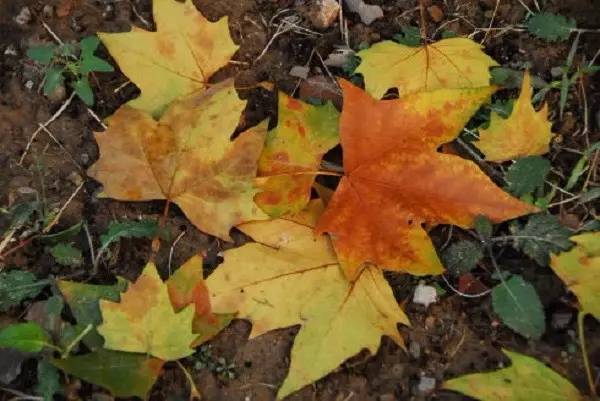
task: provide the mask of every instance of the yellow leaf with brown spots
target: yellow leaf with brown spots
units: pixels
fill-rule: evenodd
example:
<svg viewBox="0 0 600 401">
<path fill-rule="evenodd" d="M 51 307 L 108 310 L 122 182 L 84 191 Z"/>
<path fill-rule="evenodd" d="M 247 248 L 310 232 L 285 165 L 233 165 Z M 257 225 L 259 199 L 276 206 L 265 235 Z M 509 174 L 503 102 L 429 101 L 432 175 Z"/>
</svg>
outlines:
<svg viewBox="0 0 600 401">
<path fill-rule="evenodd" d="M 548 105 L 544 104 L 540 111 L 536 112 L 531 102 L 532 90 L 530 75 L 526 70 L 523 79 L 521 92 L 513 107 L 511 114 L 506 120 L 496 113 L 492 112 L 489 128 L 480 130 L 480 140 L 473 143 L 484 153 L 486 160 L 500 162 L 533 155 L 541 155 L 549 152 L 549 144 L 552 138 L 551 123 L 548 119 Z"/>
<path fill-rule="evenodd" d="M 324 154 L 339 143 L 339 113 L 332 104 L 316 106 L 301 102 L 280 91 L 279 95 L 278 120 L 277 126 L 267 134 L 264 150 L 259 161 L 258 172 L 260 186 L 263 191 L 256 196 L 255 200 L 262 210 L 273 217 L 279 217 L 284 214 L 291 213 L 297 213 L 303 209 L 309 201 L 311 192 L 311 186 L 314 181 L 316 171 L 320 169 L 321 160 Z"/>
<path fill-rule="evenodd" d="M 442 89 L 473 88 L 488 86 L 491 78 L 489 68 L 498 65 L 495 61 L 483 52 L 480 44 L 466 38 L 450 38 L 419 47 L 411 47 L 391 41 L 383 41 L 357 53 L 362 61 L 356 71 L 364 76 L 366 91 L 379 100 L 390 88 L 397 88 L 401 97 L 412 93 Z"/>
<path fill-rule="evenodd" d="M 238 228 L 256 241 L 224 252 L 224 262 L 207 279 L 214 313 L 238 313 L 238 317 L 250 320 L 253 326 L 250 337 L 255 337 L 271 330 L 298 325 L 302 325 L 292 346 L 289 371 L 277 394 L 278 400 L 321 378 L 336 368 L 347 359 L 366 349 L 373 353 L 377 351 L 383 334 L 389 336 L 400 345 L 404 344 L 397 327 L 398 323 L 409 324 L 408 319 L 397 303 L 391 289 L 380 270 L 373 267 L 365 268 L 354 283 L 347 281 L 341 271 L 334 251 L 328 237 L 315 235 L 312 229 L 323 209 L 322 202 L 315 200 L 300 214 L 290 218 L 244 224 Z"/>
<path fill-rule="evenodd" d="M 241 134 L 232 141 L 230 137 L 237 126 L 246 102 L 239 99 L 231 79 L 199 93 L 195 93 L 175 101 L 157 123 L 149 114 L 126 105 L 118 109 L 108 121 L 108 130 L 94 134 L 102 155 L 87 173 L 104 185 L 104 196 L 126 201 L 141 201 L 165 199 L 177 204 L 191 221 L 201 230 L 229 241 L 230 227 L 247 221 L 263 219 L 267 217 L 254 202 L 253 198 L 259 190 L 254 185 L 258 160 L 263 147 L 266 125 L 262 124 Z"/>
<path fill-rule="evenodd" d="M 582 401 L 586 399 L 573 384 L 543 363 L 531 357 L 506 350 L 502 350 L 511 361 L 511 366 L 491 372 L 470 374 L 446 381 L 443 385 L 443 389 L 456 391 L 481 401 L 531 401 L 535 400 L 552 401 Z"/>
<path fill-rule="evenodd" d="M 565 284 L 577 297 L 581 306 L 582 313 L 589 313 L 600 320 L 600 232 L 594 232 L 577 235 L 569 239 L 577 244 L 572 250 L 555 255 L 552 255 L 550 264 L 552 268 Z"/>
<path fill-rule="evenodd" d="M 192 354 L 193 350 L 190 346 L 197 336 L 192 331 L 192 323 L 194 316 L 194 307 L 190 305 L 175 313 L 170 300 L 166 284 L 161 280 L 153 263 L 148 263 L 140 276 L 126 291 L 122 293 L 120 302 L 114 302 L 102 299 L 100 305 L 103 323 L 97 327 L 98 331 L 105 339 L 104 347 L 111 350 L 148 354 L 163 360 L 176 360 Z"/>
<path fill-rule="evenodd" d="M 124 74 L 141 89 L 141 95 L 127 104 L 159 118 L 169 104 L 179 97 L 201 89 L 206 89 L 208 80 L 217 70 L 226 65 L 238 48 L 230 38 L 227 16 L 214 23 L 209 21 L 196 9 L 191 0 L 181 2 L 174 0 L 153 0 L 153 13 L 157 31 L 152 32 L 133 26 L 130 32 L 120 33 L 99 33 L 98 35 L 118 64 Z"/>
<path fill-rule="evenodd" d="M 345 174 L 317 226 L 317 231 L 330 233 L 343 269 L 349 280 L 354 280 L 365 266 L 375 264 L 383 268 L 418 275 L 439 274 L 444 270 L 423 225 L 451 224 L 466 228 L 472 228 L 477 215 L 485 215 L 495 223 L 533 212 L 536 208 L 510 196 L 498 187 L 472 162 L 457 156 L 438 152 L 439 146 L 454 139 L 471 117 L 493 92 L 494 88 L 486 87 L 471 89 L 441 89 L 409 95 L 396 100 L 377 100 L 347 81 L 341 81 L 344 97 L 344 106 L 341 117 L 340 132 Z"/>
</svg>

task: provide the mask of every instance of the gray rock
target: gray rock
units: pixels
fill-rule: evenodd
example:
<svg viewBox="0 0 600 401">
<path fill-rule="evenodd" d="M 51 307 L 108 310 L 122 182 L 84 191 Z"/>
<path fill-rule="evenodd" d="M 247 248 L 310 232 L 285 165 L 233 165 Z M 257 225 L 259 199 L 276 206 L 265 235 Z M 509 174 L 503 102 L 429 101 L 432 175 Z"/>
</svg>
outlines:
<svg viewBox="0 0 600 401">
<path fill-rule="evenodd" d="M 422 393 L 428 393 L 434 390 L 436 386 L 436 379 L 432 377 L 424 376 L 423 375 L 420 379 L 418 386 L 418 391 Z"/>
<path fill-rule="evenodd" d="M 381 7 L 377 5 L 371 5 L 367 4 L 362 0 L 345 0 L 346 4 L 351 11 L 359 14 L 361 20 L 364 24 L 369 25 L 375 20 L 379 18 L 383 17 L 384 13 Z"/>
</svg>

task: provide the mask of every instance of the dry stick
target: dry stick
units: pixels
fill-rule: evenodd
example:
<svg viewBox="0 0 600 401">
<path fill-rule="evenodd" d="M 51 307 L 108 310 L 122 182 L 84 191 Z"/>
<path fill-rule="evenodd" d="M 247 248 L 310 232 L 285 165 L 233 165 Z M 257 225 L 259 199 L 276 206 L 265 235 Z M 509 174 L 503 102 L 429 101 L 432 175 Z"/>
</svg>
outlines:
<svg viewBox="0 0 600 401">
<path fill-rule="evenodd" d="M 593 377 L 589 360 L 586 347 L 584 329 L 584 321 L 585 313 L 580 310 L 577 316 L 577 321 L 578 333 L 582 355 L 586 372 L 587 379 L 591 395 L 596 399 L 597 395 L 595 387 L 595 383 Z"/>
<path fill-rule="evenodd" d="M 178 243 L 183 237 L 186 233 L 186 231 L 182 231 L 173 242 L 170 248 L 168 260 L 168 272 L 169 276 L 171 276 L 171 272 L 172 260 L 175 248 Z"/>
<path fill-rule="evenodd" d="M 189 372 L 183 365 L 180 361 L 176 360 L 175 362 L 182 371 L 184 374 L 190 386 L 190 401 L 194 399 L 196 399 L 200 400 L 201 396 L 196 386 L 190 373 Z"/>
<path fill-rule="evenodd" d="M 53 226 L 57 224 L 60 218 L 64 211 L 71 202 L 83 187 L 84 183 L 83 181 L 71 195 L 67 200 L 63 206 L 59 209 L 59 211 L 52 221 L 42 230 L 42 233 L 45 234 L 49 232 L 53 227 Z"/>
<path fill-rule="evenodd" d="M 423 1 L 424 0 L 419 0 L 420 22 L 420 30 L 421 40 L 425 45 L 427 41 L 427 28 L 426 24 L 425 7 Z"/>
<path fill-rule="evenodd" d="M 62 144 L 53 134 L 47 127 L 41 124 L 38 124 L 41 129 L 45 132 L 68 157 L 70 160 L 80 172 L 83 172 L 84 170 Z"/>
<path fill-rule="evenodd" d="M 492 28 L 501 0 L 496 0 L 496 4 L 494 9 L 493 14 L 488 27 L 488 30 L 485 31 L 485 34 L 480 44 L 483 45 L 487 39 L 491 28 Z"/>
<path fill-rule="evenodd" d="M 33 142 L 39 133 L 46 127 L 57 119 L 65 110 L 69 106 L 75 95 L 74 91 L 69 97 L 54 114 L 44 123 L 40 125 L 30 138 L 22 155 L 18 163 L 19 166 L 21 166 L 25 158 L 31 147 Z"/>
</svg>

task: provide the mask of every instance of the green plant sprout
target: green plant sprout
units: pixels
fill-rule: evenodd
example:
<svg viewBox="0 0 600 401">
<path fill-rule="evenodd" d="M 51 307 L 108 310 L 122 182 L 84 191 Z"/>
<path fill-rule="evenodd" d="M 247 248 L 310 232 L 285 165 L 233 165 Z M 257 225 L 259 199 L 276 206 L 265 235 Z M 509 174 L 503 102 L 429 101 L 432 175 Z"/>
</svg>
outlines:
<svg viewBox="0 0 600 401">
<path fill-rule="evenodd" d="M 101 41 L 95 36 L 89 36 L 74 44 L 46 45 L 28 48 L 27 56 L 45 67 L 45 72 L 43 88 L 43 94 L 50 95 L 56 88 L 67 80 L 77 95 L 86 105 L 90 106 L 94 105 L 94 95 L 90 86 L 88 77 L 91 72 L 114 72 L 113 66 L 106 61 L 93 55 Z"/>
</svg>

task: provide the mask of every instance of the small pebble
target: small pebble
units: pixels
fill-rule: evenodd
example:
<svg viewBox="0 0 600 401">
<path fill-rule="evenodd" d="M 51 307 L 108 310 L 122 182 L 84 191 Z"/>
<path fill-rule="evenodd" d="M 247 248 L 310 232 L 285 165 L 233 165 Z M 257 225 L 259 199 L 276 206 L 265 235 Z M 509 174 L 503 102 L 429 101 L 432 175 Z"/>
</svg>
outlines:
<svg viewBox="0 0 600 401">
<path fill-rule="evenodd" d="M 80 155 L 81 164 L 86 165 L 89 163 L 90 158 L 88 154 L 86 153 L 84 153 Z"/>
<path fill-rule="evenodd" d="M 297 65 L 292 67 L 289 73 L 290 76 L 298 78 L 307 79 L 310 71 L 310 67 Z"/>
<path fill-rule="evenodd" d="M 430 286 L 419 283 L 415 290 L 413 298 L 413 303 L 423 305 L 427 308 L 431 304 L 437 302 L 437 292 L 435 287 Z"/>
<path fill-rule="evenodd" d="M 32 90 L 32 89 L 34 86 L 34 82 L 32 80 L 28 80 L 27 82 L 26 80 L 25 86 L 28 90 Z"/>
<path fill-rule="evenodd" d="M 20 11 L 18 15 L 14 18 L 15 22 L 20 25 L 25 25 L 31 22 L 32 18 L 31 10 L 27 7 L 23 7 Z"/>
<path fill-rule="evenodd" d="M 4 54 L 6 56 L 17 56 L 18 54 L 15 46 L 11 44 L 5 49 Z"/>
<path fill-rule="evenodd" d="M 309 11 L 308 16 L 311 21 L 312 25 L 318 29 L 323 30 L 329 28 L 337 19 L 339 15 L 340 8 L 340 4 L 335 0 L 316 0 Z"/>
<path fill-rule="evenodd" d="M 436 385 L 436 379 L 431 377 L 426 376 L 422 376 L 420 379 L 418 386 L 418 391 L 422 393 L 428 393 L 434 390 Z"/>
</svg>

